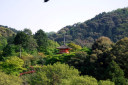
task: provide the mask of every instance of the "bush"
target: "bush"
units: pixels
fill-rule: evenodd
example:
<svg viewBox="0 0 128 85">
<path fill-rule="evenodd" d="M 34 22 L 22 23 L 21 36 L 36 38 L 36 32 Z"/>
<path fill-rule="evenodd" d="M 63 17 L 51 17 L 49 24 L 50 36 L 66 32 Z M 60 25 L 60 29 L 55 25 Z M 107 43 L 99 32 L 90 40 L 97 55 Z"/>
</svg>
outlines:
<svg viewBox="0 0 128 85">
<path fill-rule="evenodd" d="M 23 71 L 25 68 L 22 67 L 24 63 L 25 62 L 21 59 L 15 56 L 10 56 L 12 57 L 8 57 L 3 60 L 5 61 L 0 62 L 1 67 L 0 65 L 0 67 L 2 71 L 8 74 L 15 75 L 19 75 L 19 73 Z"/>
<path fill-rule="evenodd" d="M 79 74 L 78 70 L 73 68 L 74 67 L 70 67 L 66 64 L 54 63 L 56 64 L 44 66 L 37 70 L 35 71 L 37 72 L 31 75 L 26 75 L 26 79 L 27 78 L 26 80 L 31 84 L 34 85 L 37 84 L 35 85 L 40 85 L 44 84 L 42 85 L 48 85 L 46 84 L 51 85 L 60 85 L 63 79 L 69 79 L 73 77 L 78 77 L 79 75 Z"/>
<path fill-rule="evenodd" d="M 98 85 L 115 85 L 115 83 L 111 81 L 107 80 L 100 80 L 98 83 Z"/>
<path fill-rule="evenodd" d="M 0 72 L 0 85 L 21 85 L 22 84 L 22 80 L 18 77 L 10 75 L 8 75 L 2 72 Z"/>
</svg>

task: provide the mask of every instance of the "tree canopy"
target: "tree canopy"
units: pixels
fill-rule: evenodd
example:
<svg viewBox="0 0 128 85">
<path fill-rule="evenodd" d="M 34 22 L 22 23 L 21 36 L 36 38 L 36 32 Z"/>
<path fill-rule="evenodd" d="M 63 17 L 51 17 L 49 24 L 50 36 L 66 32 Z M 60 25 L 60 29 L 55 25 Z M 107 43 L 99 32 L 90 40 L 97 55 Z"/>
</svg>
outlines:
<svg viewBox="0 0 128 85">
<path fill-rule="evenodd" d="M 71 41 L 77 44 L 82 46 L 86 46 L 91 47 L 91 46 L 96 39 L 102 36 L 104 36 L 108 37 L 114 42 L 116 42 L 121 39 L 125 37 L 128 37 L 128 23 L 127 25 L 128 21 L 128 15 L 127 17 L 128 13 L 128 8 L 121 8 L 123 9 L 119 9 L 109 12 L 104 12 L 97 15 L 93 18 L 86 21 L 82 23 L 79 23 L 79 22 L 72 25 L 70 25 L 66 26 L 60 30 L 56 33 L 50 36 L 49 37 L 49 38 L 54 40 L 58 42 L 62 42 L 63 40 L 63 35 L 65 32 L 65 37 L 67 42 L 71 42 Z"/>
<path fill-rule="evenodd" d="M 41 30 L 39 30 L 35 33 L 34 37 L 36 40 L 39 47 L 38 46 L 38 51 L 45 52 L 47 49 L 47 44 L 48 40 L 47 36 L 44 31 L 40 29 Z"/>
</svg>

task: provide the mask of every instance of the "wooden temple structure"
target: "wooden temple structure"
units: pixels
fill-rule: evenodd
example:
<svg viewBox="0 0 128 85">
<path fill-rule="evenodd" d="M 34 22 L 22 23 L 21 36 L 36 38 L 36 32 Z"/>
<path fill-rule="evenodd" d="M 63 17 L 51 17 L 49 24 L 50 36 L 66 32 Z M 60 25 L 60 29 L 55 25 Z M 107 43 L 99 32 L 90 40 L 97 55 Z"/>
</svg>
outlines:
<svg viewBox="0 0 128 85">
<path fill-rule="evenodd" d="M 69 50 L 73 49 L 71 48 L 67 46 L 66 47 L 65 40 L 65 34 L 64 37 L 64 45 L 62 45 L 59 47 L 56 48 L 59 49 L 59 53 L 56 54 L 58 54 L 69 53 Z"/>
<path fill-rule="evenodd" d="M 56 54 L 68 53 L 70 52 L 68 51 L 72 49 L 71 48 L 67 46 L 65 45 L 66 44 L 62 45 L 59 47 L 56 48 L 59 49 L 59 53 Z"/>
</svg>

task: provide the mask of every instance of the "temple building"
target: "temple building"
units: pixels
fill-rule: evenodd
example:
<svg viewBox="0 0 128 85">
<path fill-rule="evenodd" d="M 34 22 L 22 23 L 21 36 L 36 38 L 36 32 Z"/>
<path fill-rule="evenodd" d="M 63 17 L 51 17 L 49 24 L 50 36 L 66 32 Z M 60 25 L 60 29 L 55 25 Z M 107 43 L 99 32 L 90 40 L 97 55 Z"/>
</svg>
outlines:
<svg viewBox="0 0 128 85">
<path fill-rule="evenodd" d="M 68 51 L 72 49 L 71 48 L 67 46 L 65 44 L 59 47 L 56 48 L 59 49 L 59 53 L 56 54 L 68 53 L 70 52 Z"/>
<path fill-rule="evenodd" d="M 56 48 L 59 49 L 59 53 L 56 54 L 58 54 L 69 53 L 69 50 L 73 49 L 71 48 L 67 46 L 66 47 L 65 40 L 65 34 L 64 37 L 64 45 L 62 45 L 59 47 Z"/>
</svg>

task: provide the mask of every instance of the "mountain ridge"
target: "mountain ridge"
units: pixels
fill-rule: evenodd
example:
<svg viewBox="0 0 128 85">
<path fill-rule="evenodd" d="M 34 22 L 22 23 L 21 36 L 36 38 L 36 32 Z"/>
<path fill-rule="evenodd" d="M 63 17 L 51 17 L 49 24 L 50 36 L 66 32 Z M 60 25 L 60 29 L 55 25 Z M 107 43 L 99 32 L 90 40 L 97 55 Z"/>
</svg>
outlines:
<svg viewBox="0 0 128 85">
<path fill-rule="evenodd" d="M 12 28 L 10 28 L 7 26 L 0 25 L 0 36 L 4 37 L 8 37 L 13 36 L 16 34 L 16 30 Z M 14 32 L 14 30 L 15 30 L 15 31 Z"/>
<path fill-rule="evenodd" d="M 104 12 L 97 15 L 93 18 L 82 23 L 78 23 L 71 25 L 66 26 L 60 30 L 56 33 L 48 37 L 51 39 L 60 42 L 58 43 L 62 43 L 63 41 L 63 36 L 65 33 L 66 41 L 68 42 L 72 42 L 72 41 L 82 46 L 86 46 L 90 47 L 93 42 L 98 38 L 102 36 L 104 36 L 108 37 L 114 42 L 115 42 L 122 38 L 127 37 L 128 37 L 128 8 L 121 8 L 123 9 L 119 9 L 109 12 Z"/>
</svg>

